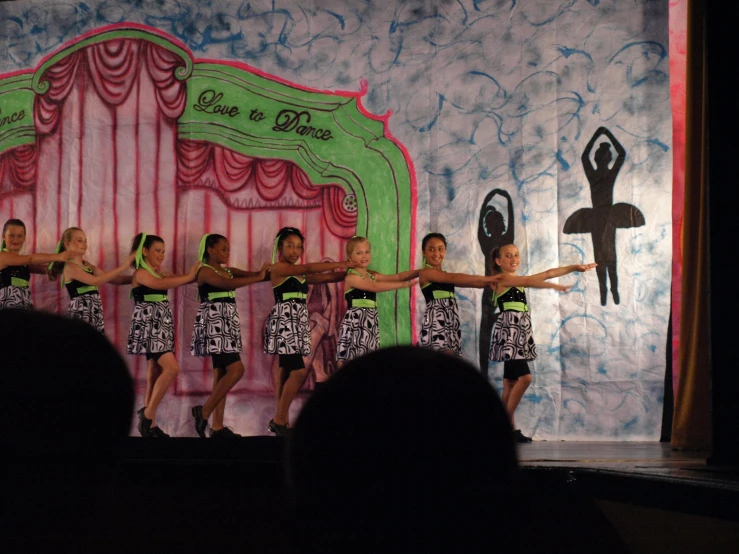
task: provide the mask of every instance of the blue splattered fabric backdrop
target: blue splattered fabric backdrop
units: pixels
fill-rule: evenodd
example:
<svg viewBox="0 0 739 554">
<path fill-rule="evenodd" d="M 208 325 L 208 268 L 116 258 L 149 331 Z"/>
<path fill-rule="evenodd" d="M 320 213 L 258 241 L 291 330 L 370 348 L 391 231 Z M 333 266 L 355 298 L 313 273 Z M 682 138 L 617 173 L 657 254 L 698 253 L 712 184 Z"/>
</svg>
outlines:
<svg viewBox="0 0 739 554">
<path fill-rule="evenodd" d="M 558 281 L 574 285 L 567 295 L 548 290 L 527 290 L 539 356 L 532 365 L 534 381 L 516 413 L 518 426 L 538 439 L 619 440 L 655 440 L 660 434 L 671 281 L 671 121 L 667 54 L 668 2 L 645 0 L 443 0 L 409 1 L 332 0 L 92 1 L 84 2 L 17 2 L 0 4 L 0 73 L 32 68 L 45 56 L 79 35 L 112 23 L 133 22 L 152 26 L 181 40 L 196 57 L 242 61 L 285 80 L 320 89 L 358 90 L 361 78 L 369 82 L 364 107 L 378 115 L 391 110 L 390 131 L 408 150 L 415 164 L 418 186 L 417 239 L 429 231 L 443 232 L 449 240 L 446 270 L 483 274 L 488 245 L 512 238 L 522 253 L 521 275 L 600 259 L 613 270 L 602 277 L 593 272 L 567 275 Z M 482 291 L 458 288 L 465 357 L 478 363 Z M 501 363 L 483 368 L 497 387 L 502 383 Z M 587 156 L 582 156 L 596 132 L 600 133 Z M 423 312 L 423 299 L 417 294 L 418 314 Z"/>
</svg>

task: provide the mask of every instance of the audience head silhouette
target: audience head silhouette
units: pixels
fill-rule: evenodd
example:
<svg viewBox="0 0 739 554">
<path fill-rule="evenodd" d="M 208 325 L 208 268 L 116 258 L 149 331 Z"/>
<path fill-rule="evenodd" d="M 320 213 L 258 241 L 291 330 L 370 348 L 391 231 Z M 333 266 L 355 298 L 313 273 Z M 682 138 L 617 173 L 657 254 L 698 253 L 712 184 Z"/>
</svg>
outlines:
<svg viewBox="0 0 739 554">
<path fill-rule="evenodd" d="M 501 545 L 500 538 L 488 532 L 493 522 L 506 526 L 516 497 L 517 465 L 509 421 L 497 394 L 475 368 L 459 358 L 413 347 L 396 347 L 381 350 L 350 362 L 309 399 L 300 414 L 288 445 L 288 481 L 295 504 L 298 548 L 301 552 L 381 552 L 385 551 L 428 552 L 490 552 L 491 544 Z"/>
<path fill-rule="evenodd" d="M 0 310 L 0 333 L 6 346 L 3 352 L 5 399 L 4 456 L 8 465 L 4 493 L 7 510 L 5 522 L 11 544 L 20 551 L 43 551 L 48 548 L 59 551 L 84 548 L 86 519 L 94 510 L 107 481 L 112 478 L 115 463 L 120 456 L 120 449 L 130 430 L 133 407 L 133 385 L 125 363 L 107 339 L 86 323 L 36 311 L 24 310 Z"/>
</svg>

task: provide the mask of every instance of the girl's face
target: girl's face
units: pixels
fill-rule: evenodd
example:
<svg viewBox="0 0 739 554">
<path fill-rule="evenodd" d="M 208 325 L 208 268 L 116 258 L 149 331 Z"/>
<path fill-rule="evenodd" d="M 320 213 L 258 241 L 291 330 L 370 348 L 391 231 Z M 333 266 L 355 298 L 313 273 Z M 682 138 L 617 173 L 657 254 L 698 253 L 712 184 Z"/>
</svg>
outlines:
<svg viewBox="0 0 739 554">
<path fill-rule="evenodd" d="M 74 231 L 72 234 L 71 239 L 64 244 L 66 250 L 70 252 L 76 253 L 82 256 L 85 254 L 88 247 L 87 240 L 85 233 L 81 231 Z"/>
<path fill-rule="evenodd" d="M 17 225 L 8 225 L 2 237 L 6 245 L 5 247 L 12 253 L 18 253 L 22 249 L 26 236 L 25 228 Z"/>
<path fill-rule="evenodd" d="M 284 238 L 281 246 L 280 253 L 283 260 L 288 263 L 295 264 L 301 257 L 303 253 L 303 244 L 300 238 L 296 235 L 289 235 Z"/>
<path fill-rule="evenodd" d="M 208 248 L 208 261 L 217 264 L 225 264 L 228 262 L 230 254 L 230 245 L 228 241 L 229 240 L 221 239 L 212 247 Z"/>
<path fill-rule="evenodd" d="M 159 269 L 165 258 L 165 246 L 163 242 L 155 241 L 150 248 L 143 248 L 142 252 L 144 260 L 154 269 Z"/>
<path fill-rule="evenodd" d="M 503 273 L 515 273 L 520 265 L 520 256 L 518 248 L 514 245 L 506 245 L 500 249 L 500 257 L 496 258 L 495 261 L 500 267 Z"/>
<path fill-rule="evenodd" d="M 438 267 L 441 266 L 444 260 L 446 252 L 446 247 L 443 241 L 438 238 L 432 238 L 427 241 L 425 248 L 423 250 L 423 254 L 430 266 Z"/>
<path fill-rule="evenodd" d="M 349 261 L 354 262 L 356 267 L 367 268 L 371 261 L 371 250 L 369 242 L 365 241 L 356 244 L 352 252 L 349 257 Z"/>
</svg>

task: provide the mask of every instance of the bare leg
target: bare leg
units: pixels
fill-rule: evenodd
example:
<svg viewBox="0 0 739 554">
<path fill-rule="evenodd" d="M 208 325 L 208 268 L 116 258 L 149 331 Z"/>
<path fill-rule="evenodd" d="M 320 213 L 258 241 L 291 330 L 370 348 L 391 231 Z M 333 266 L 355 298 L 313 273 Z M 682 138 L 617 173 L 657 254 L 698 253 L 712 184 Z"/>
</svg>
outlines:
<svg viewBox="0 0 739 554">
<path fill-rule="evenodd" d="M 145 395 L 144 400 L 144 407 L 148 406 L 150 402 L 154 384 L 161 374 L 162 369 L 154 359 L 148 359 L 147 362 L 147 383 Z"/>
<path fill-rule="evenodd" d="M 509 381 L 512 385 L 506 398 L 505 389 L 505 382 L 510 380 L 504 380 L 504 404 L 508 413 L 512 426 L 515 430 L 514 417 L 514 413 L 522 398 L 525 392 L 532 382 L 532 376 L 528 374 L 520 377 L 514 381 Z"/>
<path fill-rule="evenodd" d="M 288 377 L 288 372 L 281 367 L 277 364 L 273 366 L 273 372 L 272 372 L 275 391 L 275 396 L 276 406 L 279 406 L 280 399 L 282 395 L 282 391 L 285 383 Z"/>
<path fill-rule="evenodd" d="M 150 400 L 145 409 L 144 414 L 146 418 L 152 421 L 152 428 L 155 424 L 157 411 L 158 406 L 172 383 L 179 372 L 179 367 L 173 353 L 168 351 L 159 359 L 158 364 L 162 369 L 161 373 L 154 384 Z"/>
<path fill-rule="evenodd" d="M 308 370 L 304 368 L 303 369 L 293 370 L 289 375 L 283 386 L 282 393 L 278 405 L 277 412 L 274 418 L 274 422 L 279 425 L 288 425 L 289 421 L 289 411 L 290 405 L 307 378 L 308 374 Z"/>
<path fill-rule="evenodd" d="M 225 396 L 218 404 L 212 414 L 212 420 L 211 429 L 215 431 L 222 429 L 224 425 L 224 417 L 226 400 Z M 219 368 L 214 368 L 214 376 L 212 392 L 215 392 L 218 382 L 225 376 L 226 370 Z"/>
<path fill-rule="evenodd" d="M 202 417 L 207 420 L 216 408 L 220 402 L 224 402 L 227 394 L 236 384 L 242 377 L 244 373 L 244 367 L 242 361 L 231 363 L 226 369 L 225 375 L 216 382 L 211 395 L 202 407 Z"/>
</svg>

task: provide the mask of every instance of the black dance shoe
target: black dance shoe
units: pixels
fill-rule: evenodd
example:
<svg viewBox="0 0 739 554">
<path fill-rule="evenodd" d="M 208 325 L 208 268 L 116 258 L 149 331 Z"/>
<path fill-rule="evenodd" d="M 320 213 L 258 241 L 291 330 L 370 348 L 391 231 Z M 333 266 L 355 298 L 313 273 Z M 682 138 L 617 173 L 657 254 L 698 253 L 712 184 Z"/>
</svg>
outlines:
<svg viewBox="0 0 739 554">
<path fill-rule="evenodd" d="M 150 428 L 150 435 L 148 435 L 152 438 L 170 438 L 170 435 L 166 434 L 163 430 L 156 426 Z"/>
<path fill-rule="evenodd" d="M 137 413 L 139 418 L 138 426 L 138 430 L 141 436 L 145 438 L 151 438 L 151 430 L 152 420 L 146 418 L 144 414 L 145 408 L 141 408 Z"/>
<path fill-rule="evenodd" d="M 268 430 L 273 433 L 274 433 L 278 436 L 285 437 L 289 436 L 290 432 L 290 428 L 286 425 L 282 425 L 278 424 L 272 418 L 268 425 Z"/>
<path fill-rule="evenodd" d="M 239 438 L 243 436 L 234 432 L 228 427 L 223 427 L 222 429 L 216 430 L 210 429 L 209 432 L 211 438 L 219 438 L 217 439 L 226 438 Z"/>
<path fill-rule="evenodd" d="M 518 429 L 513 431 L 513 439 L 515 443 L 531 443 L 533 439 L 522 434 L 522 432 Z"/>
<path fill-rule="evenodd" d="M 191 411 L 195 421 L 195 429 L 198 435 L 202 438 L 206 438 L 207 420 L 203 418 L 201 404 L 193 407 Z"/>
</svg>

